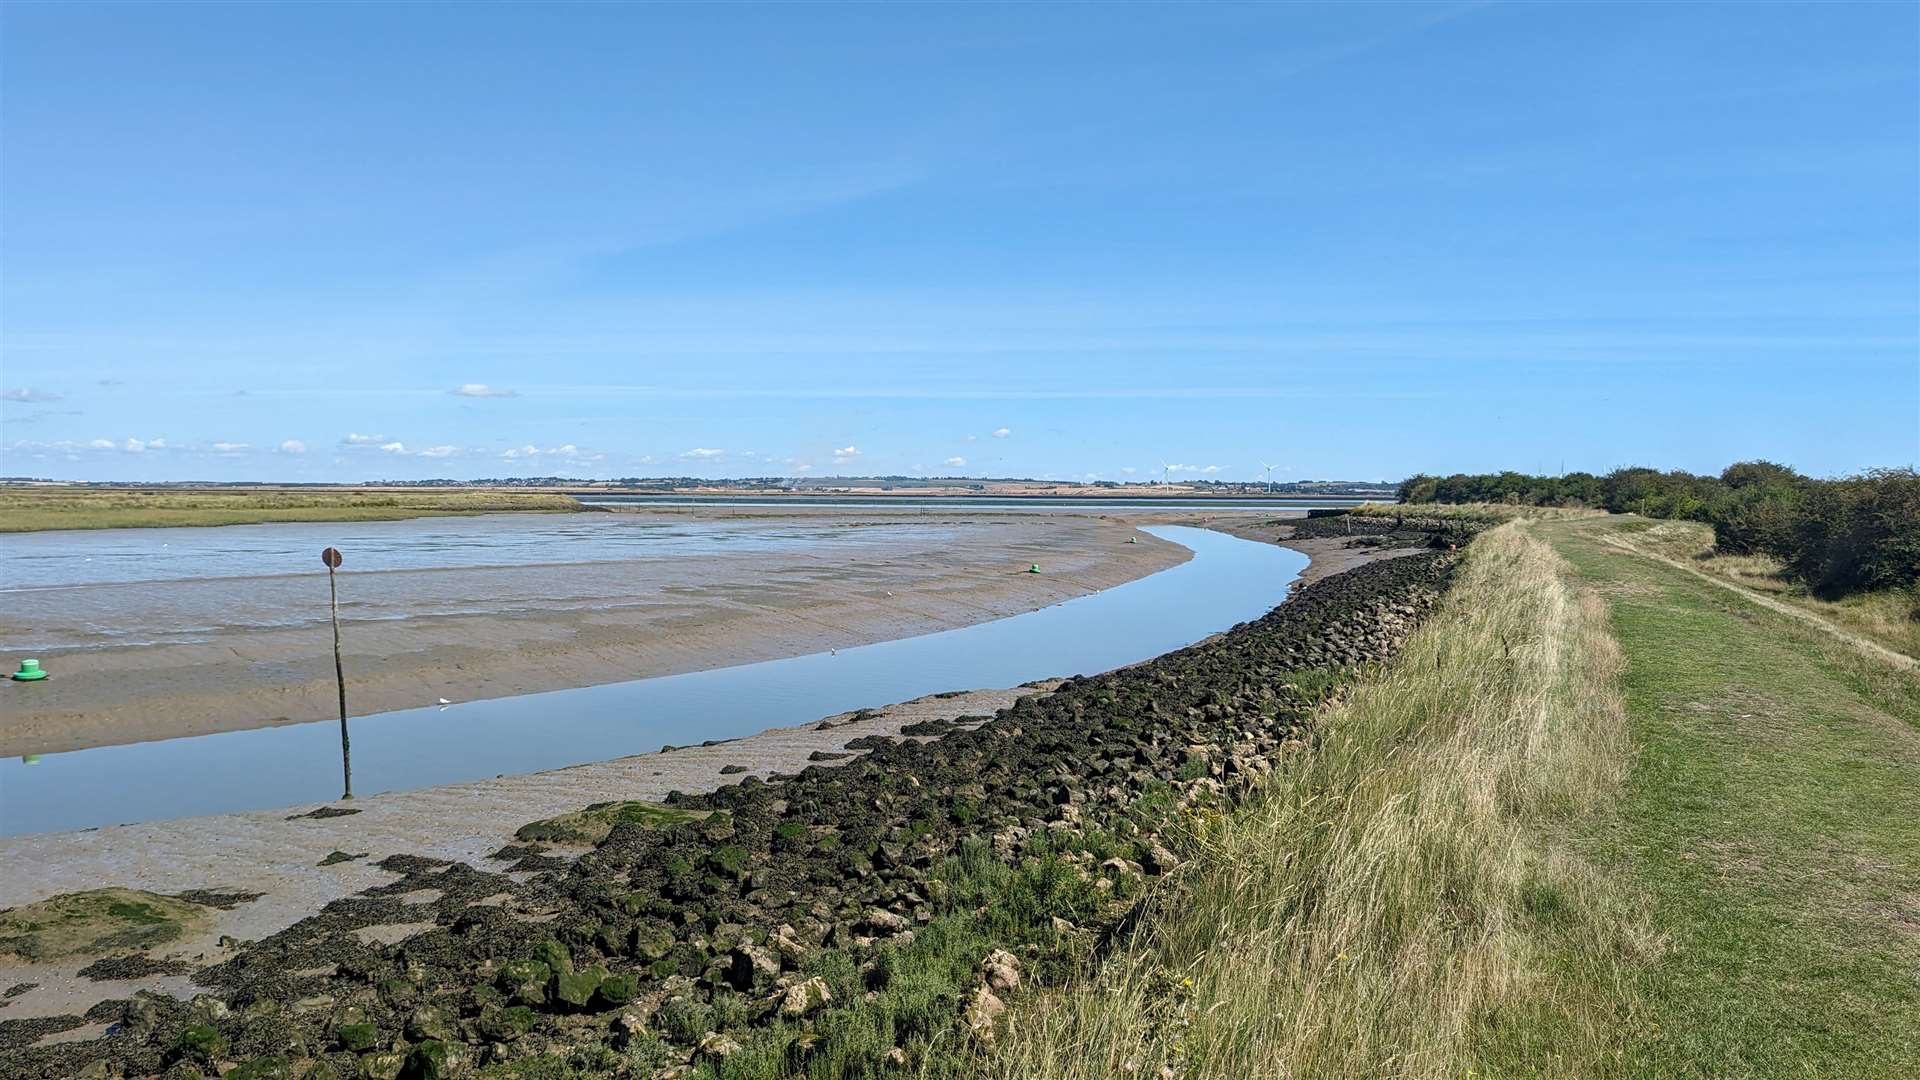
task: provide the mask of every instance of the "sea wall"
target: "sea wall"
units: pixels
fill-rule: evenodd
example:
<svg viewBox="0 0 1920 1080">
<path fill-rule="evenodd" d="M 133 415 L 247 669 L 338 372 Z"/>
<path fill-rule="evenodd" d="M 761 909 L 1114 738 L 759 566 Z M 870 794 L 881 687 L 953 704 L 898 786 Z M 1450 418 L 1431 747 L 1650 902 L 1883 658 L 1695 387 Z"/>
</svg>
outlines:
<svg viewBox="0 0 1920 1080">
<path fill-rule="evenodd" d="M 444 1076 L 493 1062 L 554 1057 L 621 1074 L 658 1075 L 776 1053 L 796 1072 L 817 1055 L 834 1054 L 831 1075 L 861 1075 L 918 1064 L 931 1047 L 990 1036 L 1002 997 L 1059 978 L 1125 928 L 1139 896 L 1175 866 L 1197 820 L 1229 803 L 1289 754 L 1311 753 L 1313 709 L 1372 665 L 1388 661 L 1444 589 L 1455 557 L 1443 548 L 1364 565 L 1306 587 L 1270 614 L 1186 649 L 1025 699 L 993 716 L 852 743 L 864 756 L 652 806 L 614 805 L 584 816 L 607 831 L 589 850 L 536 841 L 577 838 L 549 825 L 499 853 L 505 872 L 400 855 L 383 862 L 400 880 L 342 901 L 200 973 L 210 992 L 190 1002 L 156 996 L 101 1003 L 85 1016 L 0 1023 L 0 1076 L 206 1075 L 245 1062 L 267 1076 Z M 92 1023 L 114 1025 L 93 1041 L 29 1045 L 42 1034 Z"/>
</svg>

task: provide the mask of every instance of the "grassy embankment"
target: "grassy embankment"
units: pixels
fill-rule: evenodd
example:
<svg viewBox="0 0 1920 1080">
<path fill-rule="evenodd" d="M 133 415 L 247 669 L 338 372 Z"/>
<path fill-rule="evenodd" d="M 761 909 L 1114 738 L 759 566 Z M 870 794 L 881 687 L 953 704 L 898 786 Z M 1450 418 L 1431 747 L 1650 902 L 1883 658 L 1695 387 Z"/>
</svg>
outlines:
<svg viewBox="0 0 1920 1080">
<path fill-rule="evenodd" d="M 89 491 L 66 489 L 0 490 L 0 532 L 149 527 L 212 526 L 277 522 L 368 521 L 512 511 L 571 512 L 581 509 L 576 499 L 561 495 L 482 492 L 295 492 L 291 491 L 177 492 Z"/>
<path fill-rule="evenodd" d="M 1478 539 L 1457 587 L 1393 669 L 1323 715 L 1321 745 L 1277 774 L 1255 798 L 1201 832 L 1195 857 L 1151 900 L 1139 932 L 1084 980 L 1023 1003 L 987 1068 L 996 1076 L 1181 1076 L 1906 1076 L 1920 1063 L 1920 677 L 1670 564 L 1614 543 L 1637 519 L 1552 515 L 1557 520 L 1510 523 Z"/>
</svg>

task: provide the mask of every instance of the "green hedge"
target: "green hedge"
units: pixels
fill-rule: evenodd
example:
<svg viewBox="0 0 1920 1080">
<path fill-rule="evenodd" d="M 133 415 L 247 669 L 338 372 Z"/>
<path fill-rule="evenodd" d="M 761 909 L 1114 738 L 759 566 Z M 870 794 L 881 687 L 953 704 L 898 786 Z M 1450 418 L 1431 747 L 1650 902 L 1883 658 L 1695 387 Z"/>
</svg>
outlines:
<svg viewBox="0 0 1920 1080">
<path fill-rule="evenodd" d="M 1730 554 L 1767 554 L 1781 561 L 1789 576 L 1827 597 L 1872 590 L 1920 587 L 1920 476 L 1912 468 L 1875 470 L 1830 481 L 1805 477 L 1787 467 L 1764 460 L 1733 464 L 1717 476 L 1630 466 L 1604 475 L 1573 473 L 1552 478 L 1511 472 L 1440 477 L 1417 475 L 1401 483 L 1398 496 L 1405 503 L 1454 503 L 1485 502 L 1554 506 L 1581 506 L 1659 518 L 1701 521 L 1714 527 L 1717 549 Z"/>
</svg>

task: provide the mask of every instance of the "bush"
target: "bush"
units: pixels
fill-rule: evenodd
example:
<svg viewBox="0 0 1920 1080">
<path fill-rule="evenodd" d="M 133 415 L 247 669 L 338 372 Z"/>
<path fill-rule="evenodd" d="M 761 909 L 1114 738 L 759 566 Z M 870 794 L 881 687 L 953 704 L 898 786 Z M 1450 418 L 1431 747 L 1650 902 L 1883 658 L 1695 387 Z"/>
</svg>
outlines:
<svg viewBox="0 0 1920 1080">
<path fill-rule="evenodd" d="M 1634 466 L 1598 477 L 1580 472 L 1549 478 L 1515 473 L 1410 477 L 1399 486 L 1400 500 L 1407 503 L 1457 503 L 1480 502 L 1558 506 L 1594 506 L 1661 519 L 1702 521 L 1714 527 L 1716 548 L 1725 554 L 1764 554 L 1780 560 L 1788 577 L 1829 598 L 1862 591 L 1913 588 L 1920 583 L 1920 476 L 1911 469 L 1877 470 L 1836 480 L 1809 479 L 1778 463 L 1757 460 L 1732 464 L 1717 477 Z"/>
</svg>

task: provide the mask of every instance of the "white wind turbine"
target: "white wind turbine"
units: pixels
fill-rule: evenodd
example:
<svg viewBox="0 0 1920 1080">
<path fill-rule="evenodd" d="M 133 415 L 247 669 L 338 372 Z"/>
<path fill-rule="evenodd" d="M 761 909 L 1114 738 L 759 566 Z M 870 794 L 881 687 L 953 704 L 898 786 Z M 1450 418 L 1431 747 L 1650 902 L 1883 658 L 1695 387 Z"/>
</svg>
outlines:
<svg viewBox="0 0 1920 1080">
<path fill-rule="evenodd" d="M 1171 465 L 1163 462 L 1163 484 L 1170 485 Z"/>
<path fill-rule="evenodd" d="M 1272 493 L 1273 489 L 1272 476 L 1272 471 L 1276 466 L 1271 464 L 1261 463 L 1266 472 L 1266 487 L 1267 493 Z"/>
</svg>

